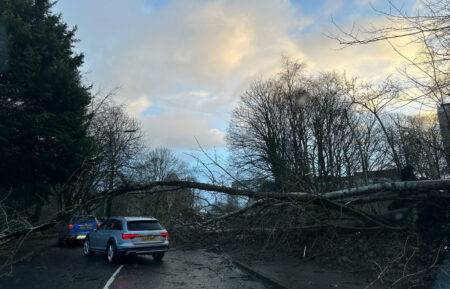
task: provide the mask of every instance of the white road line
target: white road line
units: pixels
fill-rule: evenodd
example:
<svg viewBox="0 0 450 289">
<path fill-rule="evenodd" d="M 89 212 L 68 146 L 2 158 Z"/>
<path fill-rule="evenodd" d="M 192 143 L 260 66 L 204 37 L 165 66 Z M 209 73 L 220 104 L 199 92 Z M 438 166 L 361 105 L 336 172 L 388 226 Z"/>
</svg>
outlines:
<svg viewBox="0 0 450 289">
<path fill-rule="evenodd" d="M 119 266 L 109 279 L 103 288 L 104 289 L 109 289 L 109 287 L 114 281 L 116 276 L 120 271 L 124 265 L 120 265 L 122 266 Z"/>
</svg>

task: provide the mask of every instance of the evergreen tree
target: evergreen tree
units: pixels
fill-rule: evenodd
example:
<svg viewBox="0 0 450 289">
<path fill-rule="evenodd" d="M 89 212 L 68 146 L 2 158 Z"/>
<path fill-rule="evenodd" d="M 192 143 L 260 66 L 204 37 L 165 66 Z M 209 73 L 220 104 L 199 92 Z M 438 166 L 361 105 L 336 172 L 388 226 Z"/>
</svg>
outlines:
<svg viewBox="0 0 450 289">
<path fill-rule="evenodd" d="M 74 53 L 75 29 L 70 29 L 62 20 L 60 15 L 55 15 L 51 10 L 51 3 L 47 0 L 0 0 L 0 197 L 9 194 L 8 203 L 19 209 L 33 209 L 34 221 L 39 217 L 41 207 L 48 197 L 53 186 L 67 182 L 88 157 L 90 142 L 86 132 L 88 116 L 87 107 L 91 100 L 90 87 L 83 85 L 79 68 L 83 62 L 83 55 Z"/>
</svg>

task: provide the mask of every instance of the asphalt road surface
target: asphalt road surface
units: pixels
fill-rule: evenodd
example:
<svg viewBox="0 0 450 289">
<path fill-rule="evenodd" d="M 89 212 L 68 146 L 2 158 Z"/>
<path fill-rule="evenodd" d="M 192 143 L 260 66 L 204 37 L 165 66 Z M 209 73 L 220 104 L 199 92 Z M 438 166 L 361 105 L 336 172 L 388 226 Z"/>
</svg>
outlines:
<svg viewBox="0 0 450 289">
<path fill-rule="evenodd" d="M 237 288 L 241 289 L 246 288 L 256 289 L 269 287 L 249 276 L 234 266 L 226 259 L 219 255 L 203 250 L 180 250 L 172 249 L 168 252 L 161 263 L 153 260 L 151 256 L 142 256 L 126 259 L 120 264 L 109 264 L 104 255 L 97 254 L 91 257 L 87 257 L 82 254 L 81 247 L 75 246 L 59 248 L 54 240 L 36 241 L 28 243 L 19 256 L 23 260 L 13 265 L 11 273 L 0 277 L 0 289 L 80 289 L 84 288 L 91 289 L 126 289 L 181 288 L 185 289 L 196 288 L 211 288 L 226 289 Z"/>
</svg>

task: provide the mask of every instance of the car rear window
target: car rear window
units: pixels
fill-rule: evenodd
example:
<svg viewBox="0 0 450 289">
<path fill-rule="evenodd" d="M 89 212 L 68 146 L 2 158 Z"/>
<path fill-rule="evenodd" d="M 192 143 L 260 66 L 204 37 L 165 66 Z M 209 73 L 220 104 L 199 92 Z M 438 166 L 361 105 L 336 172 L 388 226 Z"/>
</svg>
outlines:
<svg viewBox="0 0 450 289">
<path fill-rule="evenodd" d="M 130 221 L 128 222 L 127 223 L 127 227 L 129 231 L 137 231 L 156 230 L 162 230 L 162 227 L 158 221 Z"/>
<path fill-rule="evenodd" d="M 95 222 L 95 218 L 93 217 L 74 217 L 72 220 L 72 222 L 77 223 L 90 223 Z"/>
</svg>

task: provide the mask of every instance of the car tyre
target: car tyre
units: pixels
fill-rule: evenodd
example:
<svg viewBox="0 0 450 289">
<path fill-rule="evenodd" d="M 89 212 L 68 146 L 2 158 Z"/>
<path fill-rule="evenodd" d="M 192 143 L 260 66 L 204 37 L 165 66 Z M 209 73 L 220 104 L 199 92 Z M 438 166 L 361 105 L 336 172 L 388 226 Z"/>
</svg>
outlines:
<svg viewBox="0 0 450 289">
<path fill-rule="evenodd" d="M 164 256 L 164 252 L 160 252 L 158 253 L 153 253 L 152 255 L 154 259 L 155 260 L 159 262 L 161 262 Z"/>
<path fill-rule="evenodd" d="M 119 257 L 119 253 L 118 253 L 116 244 L 113 242 L 109 242 L 107 248 L 106 252 L 107 254 L 107 258 L 108 262 L 112 263 L 116 263 L 118 262 L 120 258 Z"/>
<path fill-rule="evenodd" d="M 89 239 L 87 239 L 84 241 L 83 248 L 83 254 L 86 256 L 91 256 L 95 253 L 91 250 L 90 243 Z"/>
<path fill-rule="evenodd" d="M 67 245 L 66 239 L 62 237 L 61 236 L 58 240 L 58 244 L 61 248 L 62 247 Z"/>
</svg>

